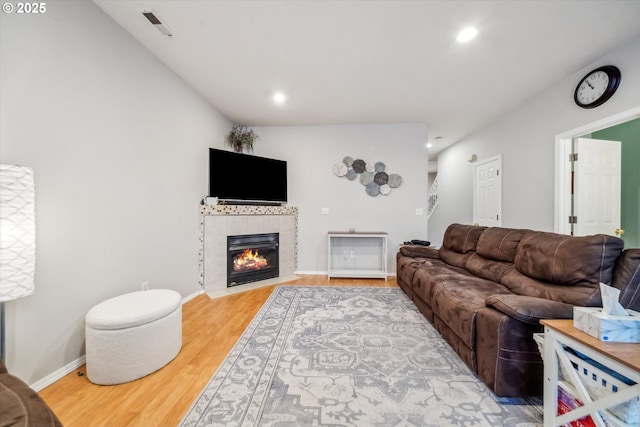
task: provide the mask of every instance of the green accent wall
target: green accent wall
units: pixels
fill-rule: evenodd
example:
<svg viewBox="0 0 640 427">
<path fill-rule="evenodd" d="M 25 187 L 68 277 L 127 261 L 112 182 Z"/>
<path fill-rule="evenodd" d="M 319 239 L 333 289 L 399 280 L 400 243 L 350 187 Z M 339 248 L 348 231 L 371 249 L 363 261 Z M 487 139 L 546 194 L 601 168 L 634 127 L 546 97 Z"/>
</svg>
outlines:
<svg viewBox="0 0 640 427">
<path fill-rule="evenodd" d="M 621 155 L 622 159 L 621 172 L 622 177 L 621 194 L 621 228 L 626 231 L 621 237 L 625 240 L 625 248 L 640 248 L 640 118 L 619 125 L 592 133 L 592 138 L 596 139 L 613 140 L 621 141 Z"/>
</svg>

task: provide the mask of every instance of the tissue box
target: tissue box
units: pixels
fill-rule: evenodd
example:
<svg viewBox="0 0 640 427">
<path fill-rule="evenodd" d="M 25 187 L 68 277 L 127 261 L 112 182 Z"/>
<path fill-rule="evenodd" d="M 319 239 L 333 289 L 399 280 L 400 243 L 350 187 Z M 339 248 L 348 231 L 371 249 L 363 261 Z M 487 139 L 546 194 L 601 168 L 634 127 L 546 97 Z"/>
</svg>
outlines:
<svg viewBox="0 0 640 427">
<path fill-rule="evenodd" d="M 640 313 L 629 309 L 626 310 L 629 316 L 613 316 L 602 314 L 602 308 L 594 307 L 574 307 L 573 312 L 573 323 L 574 327 L 585 332 L 590 335 L 603 341 L 616 342 L 640 343 Z"/>
</svg>

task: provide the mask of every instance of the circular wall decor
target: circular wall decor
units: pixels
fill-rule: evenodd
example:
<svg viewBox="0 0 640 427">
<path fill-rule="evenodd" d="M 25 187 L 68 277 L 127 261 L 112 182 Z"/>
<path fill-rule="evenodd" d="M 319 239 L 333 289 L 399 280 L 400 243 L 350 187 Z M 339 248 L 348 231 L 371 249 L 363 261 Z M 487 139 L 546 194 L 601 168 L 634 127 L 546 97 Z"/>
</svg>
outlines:
<svg viewBox="0 0 640 427">
<path fill-rule="evenodd" d="M 611 98 L 618 88 L 621 80 L 621 73 L 619 69 L 612 65 L 602 66 L 591 71 L 581 79 L 576 88 L 574 94 L 574 101 L 579 107 L 587 109 L 594 108 L 601 105 Z"/>
<path fill-rule="evenodd" d="M 399 187 L 402 182 L 401 176 L 397 174 L 389 174 L 385 172 L 386 166 L 383 162 L 366 162 L 362 159 L 354 159 L 350 156 L 344 156 L 342 162 L 334 165 L 333 170 L 334 174 L 339 177 L 344 177 L 352 181 L 359 177 L 359 181 L 365 188 L 366 193 L 370 196 L 374 197 L 390 194 L 391 189 Z"/>
<path fill-rule="evenodd" d="M 387 174 L 384 172 L 379 172 L 375 174 L 374 178 L 374 182 L 375 182 L 379 185 L 384 185 L 388 183 L 388 174 Z"/>
<path fill-rule="evenodd" d="M 341 177 L 346 175 L 348 170 L 348 168 L 343 164 L 335 164 L 333 168 L 333 171 L 336 176 Z"/>
<path fill-rule="evenodd" d="M 366 163 L 363 161 L 365 160 L 357 159 L 353 161 L 352 167 L 356 173 L 363 173 L 366 169 Z"/>
<path fill-rule="evenodd" d="M 360 183 L 363 185 L 367 185 L 373 181 L 374 179 L 374 174 L 371 172 L 365 171 L 367 172 L 363 172 L 360 176 Z"/>
<path fill-rule="evenodd" d="M 400 175 L 396 174 L 391 174 L 389 177 L 389 183 L 388 183 L 391 188 L 396 188 L 400 186 L 402 182 L 402 179 Z"/>
</svg>

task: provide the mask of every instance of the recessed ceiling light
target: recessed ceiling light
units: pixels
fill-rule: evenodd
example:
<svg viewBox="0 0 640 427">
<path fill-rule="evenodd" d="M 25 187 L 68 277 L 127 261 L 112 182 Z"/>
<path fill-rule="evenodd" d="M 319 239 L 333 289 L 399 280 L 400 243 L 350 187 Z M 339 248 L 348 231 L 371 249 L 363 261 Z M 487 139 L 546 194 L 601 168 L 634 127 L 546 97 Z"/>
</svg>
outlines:
<svg viewBox="0 0 640 427">
<path fill-rule="evenodd" d="M 431 143 L 427 143 L 426 146 L 428 148 L 432 148 L 433 146 L 433 144 Z"/>
<path fill-rule="evenodd" d="M 468 27 L 468 28 L 463 29 L 458 35 L 456 40 L 460 43 L 465 43 L 471 40 L 476 37 L 477 33 L 477 29 L 472 27 Z"/>
<path fill-rule="evenodd" d="M 273 101 L 277 104 L 283 104 L 286 100 L 286 96 L 284 93 L 280 92 L 276 92 L 273 96 Z"/>
</svg>

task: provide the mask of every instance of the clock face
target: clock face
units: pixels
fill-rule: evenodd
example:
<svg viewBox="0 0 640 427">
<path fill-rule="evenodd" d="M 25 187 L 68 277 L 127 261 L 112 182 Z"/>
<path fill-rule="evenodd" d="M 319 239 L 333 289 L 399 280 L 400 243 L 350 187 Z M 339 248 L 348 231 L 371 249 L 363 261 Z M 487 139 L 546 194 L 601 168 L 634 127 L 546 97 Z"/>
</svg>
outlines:
<svg viewBox="0 0 640 427">
<path fill-rule="evenodd" d="M 620 82 L 620 72 L 618 68 L 614 66 L 604 66 L 592 71 L 582 79 L 576 88 L 574 95 L 574 99 L 577 105 L 583 108 L 594 108 L 606 102 L 616 91 Z"/>
<path fill-rule="evenodd" d="M 576 92 L 576 98 L 582 105 L 588 105 L 596 101 L 603 95 L 609 84 L 609 76 L 603 71 L 597 71 L 587 76 L 579 85 Z"/>
</svg>

